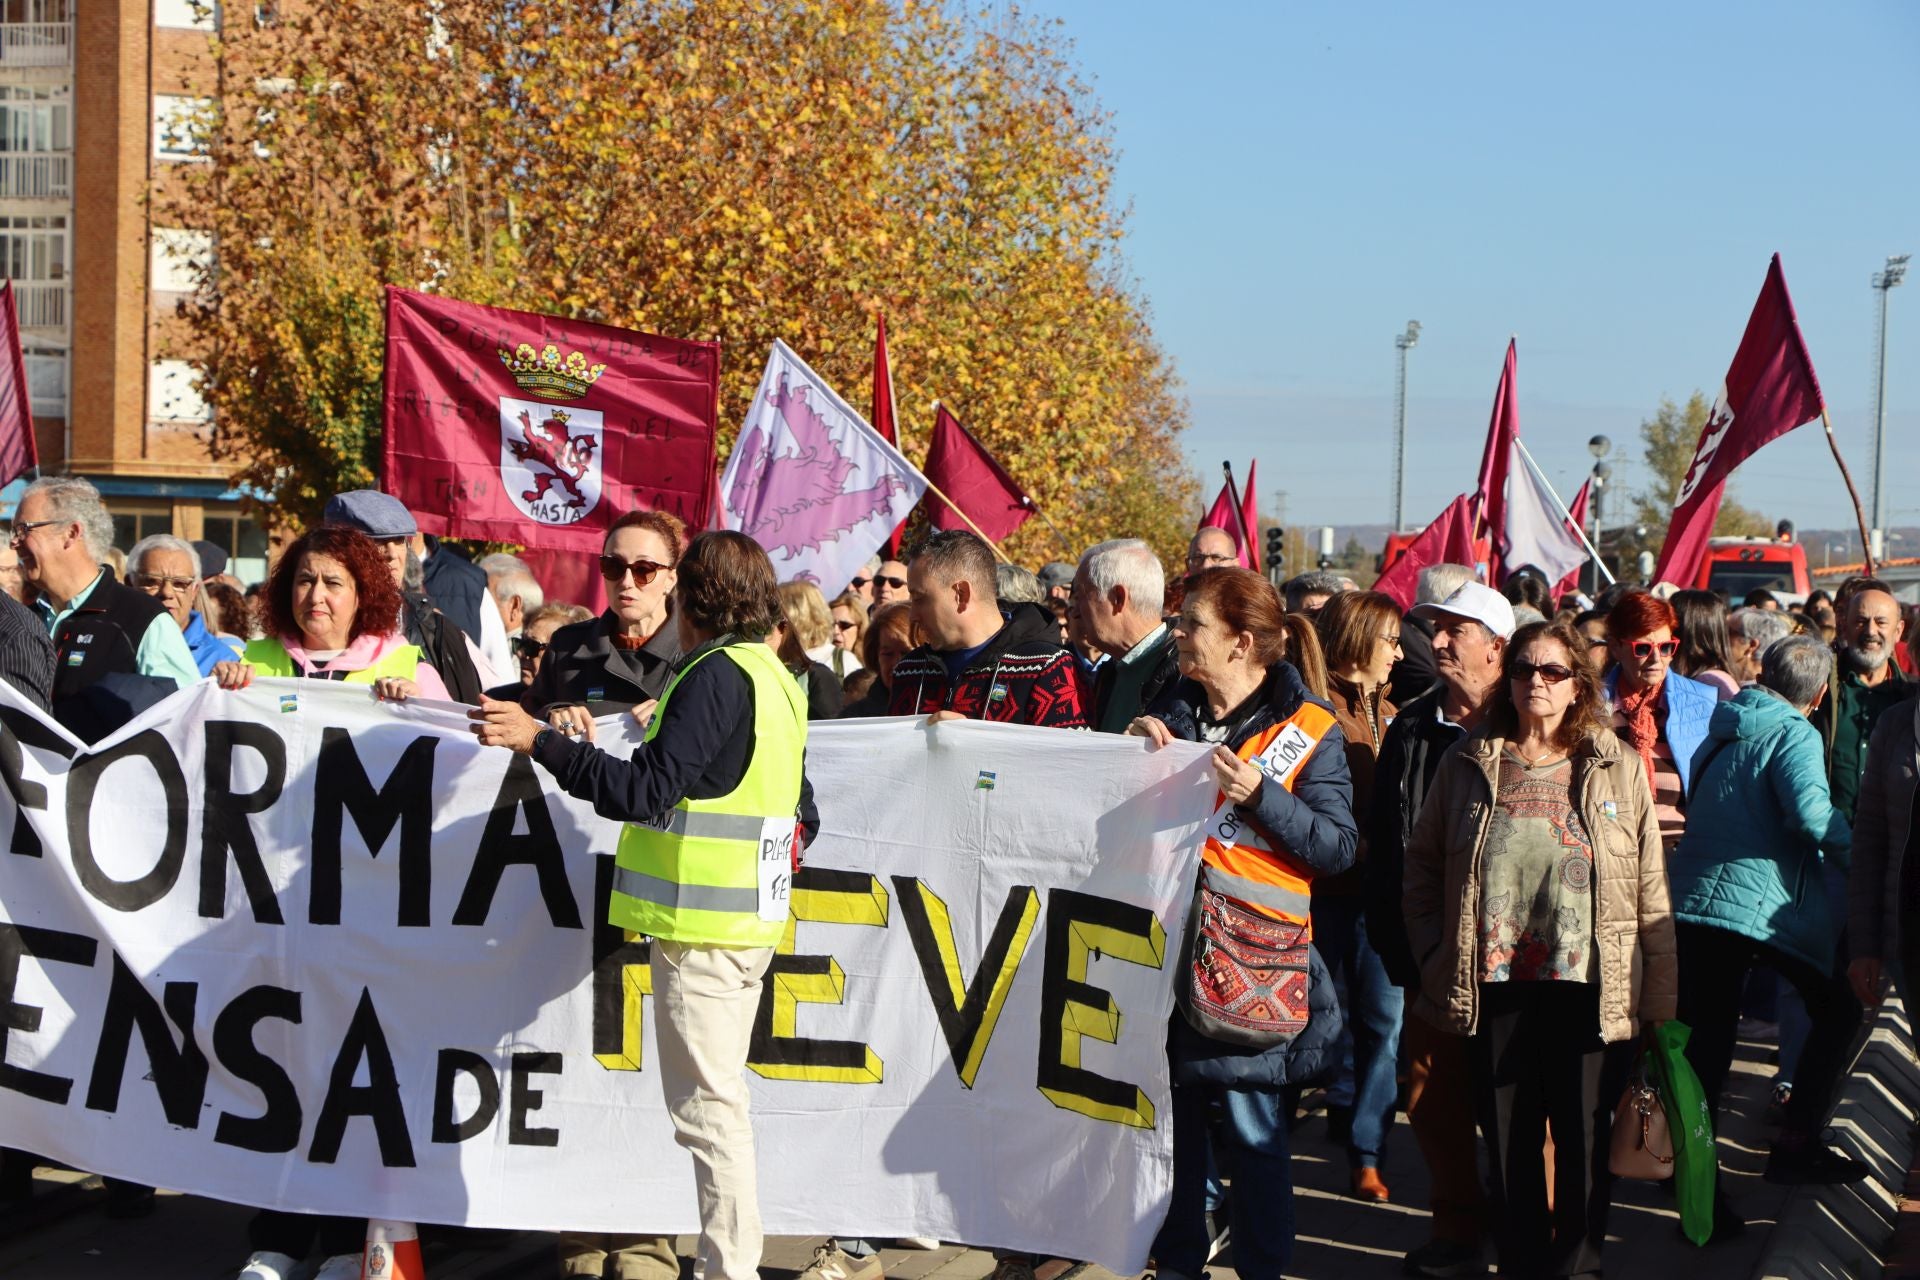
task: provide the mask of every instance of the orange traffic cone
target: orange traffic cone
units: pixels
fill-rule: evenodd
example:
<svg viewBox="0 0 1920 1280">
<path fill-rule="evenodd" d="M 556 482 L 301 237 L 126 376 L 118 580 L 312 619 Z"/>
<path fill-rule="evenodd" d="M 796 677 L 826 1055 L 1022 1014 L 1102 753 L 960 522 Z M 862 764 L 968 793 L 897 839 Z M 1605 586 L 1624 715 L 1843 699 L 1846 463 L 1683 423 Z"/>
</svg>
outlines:
<svg viewBox="0 0 1920 1280">
<path fill-rule="evenodd" d="M 369 1219 L 363 1258 L 362 1280 L 425 1280 L 416 1226 L 412 1223 L 386 1220 Z"/>
</svg>

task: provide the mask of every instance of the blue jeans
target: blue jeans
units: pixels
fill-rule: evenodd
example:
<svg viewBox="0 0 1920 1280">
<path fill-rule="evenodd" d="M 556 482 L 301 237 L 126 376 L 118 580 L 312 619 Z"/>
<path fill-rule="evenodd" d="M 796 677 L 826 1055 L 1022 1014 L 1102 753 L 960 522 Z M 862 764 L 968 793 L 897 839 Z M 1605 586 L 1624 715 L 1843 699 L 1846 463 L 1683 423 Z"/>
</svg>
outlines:
<svg viewBox="0 0 1920 1280">
<path fill-rule="evenodd" d="M 1174 1178 L 1169 1214 L 1154 1244 L 1160 1280 L 1198 1280 L 1204 1271 L 1209 1243 L 1206 1220 L 1206 1196 L 1211 1154 L 1218 1156 L 1221 1172 L 1231 1180 L 1230 1217 L 1236 1273 L 1245 1280 L 1279 1280 L 1290 1259 L 1294 1236 L 1294 1213 L 1287 1118 L 1280 1093 L 1195 1086 L 1173 1087 Z"/>
<path fill-rule="evenodd" d="M 1313 902 L 1314 943 L 1337 983 L 1344 986 L 1346 1022 L 1353 1039 L 1352 1100 L 1353 1117 L 1349 1156 L 1353 1168 L 1378 1168 L 1396 1107 L 1398 1047 L 1406 993 L 1393 985 L 1367 934 L 1362 897 L 1324 897 Z M 1337 1085 L 1330 1092 L 1336 1099 L 1343 1092 Z"/>
</svg>

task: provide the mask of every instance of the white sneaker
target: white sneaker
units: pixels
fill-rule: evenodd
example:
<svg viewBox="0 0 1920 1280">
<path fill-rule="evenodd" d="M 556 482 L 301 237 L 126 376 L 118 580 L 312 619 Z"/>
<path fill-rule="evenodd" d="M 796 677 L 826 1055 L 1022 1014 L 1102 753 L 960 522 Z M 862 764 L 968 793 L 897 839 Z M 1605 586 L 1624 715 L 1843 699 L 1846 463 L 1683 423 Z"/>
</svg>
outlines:
<svg viewBox="0 0 1920 1280">
<path fill-rule="evenodd" d="M 259 1251 L 252 1254 L 238 1274 L 237 1280 L 289 1280 L 298 1265 L 297 1260 L 287 1254 L 271 1251 Z"/>
<path fill-rule="evenodd" d="M 361 1280 L 363 1259 L 361 1254 L 347 1254 L 328 1257 L 321 1263 L 312 1280 Z"/>
</svg>

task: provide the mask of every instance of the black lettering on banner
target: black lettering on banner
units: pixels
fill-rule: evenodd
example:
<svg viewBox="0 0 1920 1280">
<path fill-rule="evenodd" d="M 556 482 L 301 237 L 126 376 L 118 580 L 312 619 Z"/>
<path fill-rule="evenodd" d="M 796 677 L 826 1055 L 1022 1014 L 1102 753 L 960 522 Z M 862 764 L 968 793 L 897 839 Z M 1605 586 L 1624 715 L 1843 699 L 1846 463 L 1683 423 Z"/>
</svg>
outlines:
<svg viewBox="0 0 1920 1280">
<path fill-rule="evenodd" d="M 105 906 L 125 912 L 136 912 L 161 900 L 178 880 L 185 860 L 189 799 L 186 778 L 167 740 L 157 731 L 146 730 L 101 753 L 78 756 L 69 772 L 66 804 L 70 851 L 75 873 L 85 891 Z M 112 764 L 135 756 L 148 762 L 161 784 L 167 808 L 166 828 L 161 853 L 153 868 L 135 880 L 122 882 L 109 877 L 94 857 L 91 835 L 91 807 L 102 776 Z"/>
<path fill-rule="evenodd" d="M 266 1108 L 259 1116 L 245 1117 L 222 1111 L 213 1134 L 215 1143 L 263 1153 L 285 1153 L 297 1149 L 304 1112 L 296 1089 L 284 1066 L 253 1044 L 253 1029 L 264 1020 L 277 1019 L 298 1025 L 302 1019 L 300 992 L 269 985 L 256 985 L 231 1000 L 215 1019 L 212 1042 L 215 1057 L 230 1074 L 261 1092 Z"/>
<path fill-rule="evenodd" d="M 541 1108 L 545 1091 L 531 1088 L 531 1077 L 536 1074 L 562 1074 L 562 1054 L 549 1052 L 514 1052 L 510 1062 L 508 1144 L 512 1145 L 546 1147 L 558 1147 L 560 1134 L 559 1129 L 531 1127 L 527 1122 L 531 1113 Z"/>
<path fill-rule="evenodd" d="M 193 1036 L 198 984 L 191 982 L 165 982 L 161 1001 L 157 1002 L 117 953 L 111 955 L 111 980 L 85 1106 L 90 1110 L 117 1112 L 133 1031 L 137 1028 L 151 1068 L 147 1078 L 153 1080 L 169 1124 L 196 1130 L 208 1080 L 208 1062 Z M 180 1042 L 176 1045 L 169 1021 L 179 1030 Z"/>
<path fill-rule="evenodd" d="M 1081 1067 L 1081 1041 L 1086 1035 L 1113 1044 L 1119 1039 L 1123 1015 L 1108 991 L 1087 983 L 1089 958 L 1108 957 L 1159 969 L 1165 965 L 1166 937 L 1158 918 L 1144 908 L 1070 890 L 1054 889 L 1048 895 L 1045 954 L 1041 996 L 1038 1088 L 1055 1105 L 1100 1120 L 1145 1128 L 1155 1127 L 1155 1108 L 1140 1088 Z"/>
<path fill-rule="evenodd" d="M 69 1098 L 73 1081 L 4 1062 L 10 1032 L 29 1034 L 39 1031 L 43 1012 L 41 1007 L 19 1003 L 15 998 L 22 955 L 30 955 L 43 963 L 62 963 L 88 967 L 94 965 L 99 944 L 91 937 L 41 927 L 0 922 L 0 1086 L 39 1100 L 64 1105 Z"/>
<path fill-rule="evenodd" d="M 841 1004 L 844 997 L 845 973 L 832 956 L 795 955 L 796 922 L 806 921 L 886 927 L 889 908 L 887 891 L 871 873 L 804 867 L 794 876 L 788 923 L 766 975 L 752 1033 L 747 1069 L 765 1078 L 860 1084 L 880 1084 L 884 1069 L 883 1061 L 863 1042 L 804 1038 L 797 1034 L 797 1013 L 800 1003 Z"/>
<path fill-rule="evenodd" d="M 456 925 L 484 925 L 504 871 L 510 865 L 530 865 L 535 869 L 542 898 L 554 927 L 576 929 L 583 927 L 565 866 L 565 860 L 538 775 L 529 757 L 512 754 L 482 835 L 470 875 L 451 921 Z M 528 832 L 515 835 L 516 816 L 524 811 Z"/>
<path fill-rule="evenodd" d="M 205 725 L 205 782 L 198 914 L 204 918 L 219 918 L 224 914 L 227 878 L 227 856 L 230 849 L 256 923 L 284 924 L 284 919 L 247 816 L 267 810 L 278 800 L 285 782 L 286 754 L 284 741 L 266 725 L 242 721 L 210 720 Z M 266 764 L 266 779 L 257 790 L 240 794 L 232 789 L 232 765 L 236 746 L 257 751 Z"/>
<path fill-rule="evenodd" d="M 436 738 L 422 735 L 407 745 L 385 783 L 376 791 L 366 772 L 346 728 L 325 727 L 316 765 L 313 795 L 314 817 L 309 921 L 315 924 L 340 924 L 343 826 L 345 817 L 350 814 L 371 855 L 376 858 L 397 824 L 399 828 L 399 886 L 397 924 L 402 927 L 427 927 L 430 923 L 432 802 Z"/>
<path fill-rule="evenodd" d="M 70 760 L 76 750 L 46 725 L 18 708 L 0 707 L 0 781 L 16 804 L 16 817 L 9 850 L 21 856 L 38 857 L 42 855 L 40 836 L 26 816 L 26 810 L 47 811 L 48 793 L 44 784 L 24 779 L 24 746 L 42 747 Z"/>
<path fill-rule="evenodd" d="M 597 1063 L 607 1070 L 640 1071 L 643 1065 L 643 1015 L 645 998 L 651 994 L 650 942 L 607 922 L 616 859 L 610 854 L 595 855 L 591 989 L 592 1006 L 591 1051 Z"/>
<path fill-rule="evenodd" d="M 367 1116 L 373 1122 L 384 1168 L 414 1167 L 416 1163 L 392 1056 L 369 990 L 364 988 L 333 1065 L 308 1154 L 310 1163 L 331 1164 L 337 1160 L 349 1118 Z M 359 1087 L 353 1083 L 362 1060 L 366 1061 L 369 1083 Z"/>
<path fill-rule="evenodd" d="M 454 1048 L 445 1048 L 439 1051 L 431 1139 L 436 1144 L 460 1143 L 480 1134 L 492 1123 L 498 1112 L 500 1100 L 500 1087 L 491 1063 L 479 1054 Z M 455 1078 L 463 1073 L 477 1085 L 479 1096 L 473 1113 L 465 1119 L 455 1120 L 454 1113 L 456 1102 L 454 1094 Z"/>
<path fill-rule="evenodd" d="M 966 983 L 946 903 L 914 877 L 893 876 L 902 917 L 955 1066 L 963 1085 L 972 1088 L 1040 912 L 1037 890 L 1029 886 L 1012 887 L 976 967 L 972 983 Z"/>
</svg>

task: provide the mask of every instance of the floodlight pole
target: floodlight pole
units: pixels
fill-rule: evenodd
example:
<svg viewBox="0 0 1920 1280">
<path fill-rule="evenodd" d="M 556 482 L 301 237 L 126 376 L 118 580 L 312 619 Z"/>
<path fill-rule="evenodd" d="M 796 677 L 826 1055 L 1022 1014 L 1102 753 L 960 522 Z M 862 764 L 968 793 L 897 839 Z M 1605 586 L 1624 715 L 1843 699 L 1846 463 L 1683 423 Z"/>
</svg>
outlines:
<svg viewBox="0 0 1920 1280">
<path fill-rule="evenodd" d="M 1392 495 L 1392 532 L 1398 533 L 1404 530 L 1404 473 L 1405 467 L 1407 386 L 1407 352 L 1417 344 L 1421 326 L 1418 321 L 1409 321 L 1405 332 L 1395 338 L 1397 356 L 1394 467 Z"/>
</svg>

